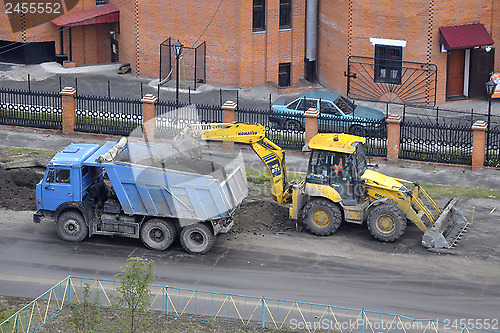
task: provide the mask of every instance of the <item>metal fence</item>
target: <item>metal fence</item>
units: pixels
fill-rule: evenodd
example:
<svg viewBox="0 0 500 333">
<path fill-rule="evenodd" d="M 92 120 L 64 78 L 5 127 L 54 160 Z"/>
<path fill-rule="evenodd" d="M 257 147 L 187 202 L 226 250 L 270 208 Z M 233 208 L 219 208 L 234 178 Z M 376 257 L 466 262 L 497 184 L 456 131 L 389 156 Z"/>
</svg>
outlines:
<svg viewBox="0 0 500 333">
<path fill-rule="evenodd" d="M 62 129 L 62 115 L 61 98 L 59 93 L 43 92 L 38 92 L 22 90 L 15 90 L 2 88 L 0 91 L 0 124 L 32 127 L 54 129 Z"/>
<path fill-rule="evenodd" d="M 195 104 L 189 104 L 161 101 L 156 103 L 156 133 L 159 137 L 172 138 L 184 128 L 190 124 L 201 123 L 222 122 L 222 110 L 219 106 L 215 106 Z"/>
<path fill-rule="evenodd" d="M 366 137 L 367 149 L 367 153 L 372 156 L 387 156 L 387 124 L 385 119 L 381 120 L 347 120 L 339 118 L 337 119 L 329 115 L 320 115 L 318 118 L 318 130 L 322 133 L 332 132 L 337 133 L 348 133 L 360 136 Z"/>
<path fill-rule="evenodd" d="M 156 285 L 151 285 L 150 290 L 152 294 L 150 311 L 166 318 L 178 318 L 225 323 L 240 326 L 246 326 L 273 329 L 285 331 L 312 332 L 363 333 L 367 332 L 402 333 L 441 333 L 500 333 L 492 330 L 470 326 L 466 323 L 425 319 L 416 319 L 401 315 L 367 310 L 306 302 L 205 291 Z M 86 284 L 90 287 L 90 299 L 99 298 L 99 304 L 106 309 L 117 305 L 113 303 L 117 281 L 93 279 L 69 276 L 0 324 L 0 333 L 23 332 L 27 333 L 36 331 L 70 304 L 83 301 L 83 291 Z"/>
<path fill-rule="evenodd" d="M 492 167 L 500 167 L 500 126 L 497 125 L 489 128 L 486 134 L 487 136 L 487 143 L 486 150 L 485 165 Z"/>
<path fill-rule="evenodd" d="M 95 96 L 84 96 L 76 95 L 76 120 L 75 131 L 120 135 L 131 135 L 135 129 L 138 134 L 142 135 L 142 104 L 140 100 L 136 100 L 116 98 L 112 98 Z"/>
<path fill-rule="evenodd" d="M 405 159 L 444 163 L 470 165 L 472 164 L 472 151 L 473 131 L 470 124 L 459 124 L 455 125 L 448 123 L 444 118 L 439 121 L 430 121 L 427 119 L 420 119 L 411 121 L 406 119 L 401 123 L 400 142 L 400 149 L 399 158 Z"/>
</svg>

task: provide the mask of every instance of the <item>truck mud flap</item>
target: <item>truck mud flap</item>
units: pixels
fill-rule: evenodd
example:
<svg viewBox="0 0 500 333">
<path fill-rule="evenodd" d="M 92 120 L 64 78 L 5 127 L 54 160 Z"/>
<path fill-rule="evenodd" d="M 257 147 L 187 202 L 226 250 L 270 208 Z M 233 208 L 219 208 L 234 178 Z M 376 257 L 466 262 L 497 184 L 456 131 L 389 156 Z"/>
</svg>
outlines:
<svg viewBox="0 0 500 333">
<path fill-rule="evenodd" d="M 422 245 L 427 248 L 445 248 L 449 249 L 454 247 L 463 235 L 468 229 L 470 225 L 469 223 L 460 210 L 454 207 L 458 199 L 459 198 L 453 198 L 448 203 L 439 217 L 432 226 L 429 227 L 422 237 Z"/>
</svg>

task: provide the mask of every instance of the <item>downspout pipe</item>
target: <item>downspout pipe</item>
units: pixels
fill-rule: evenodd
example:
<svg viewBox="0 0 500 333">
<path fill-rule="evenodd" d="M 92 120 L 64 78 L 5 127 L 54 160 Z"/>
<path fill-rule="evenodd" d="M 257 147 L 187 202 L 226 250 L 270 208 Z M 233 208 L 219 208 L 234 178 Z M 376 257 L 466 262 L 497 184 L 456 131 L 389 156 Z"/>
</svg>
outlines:
<svg viewBox="0 0 500 333">
<path fill-rule="evenodd" d="M 307 0 L 306 11 L 306 53 L 305 58 L 306 78 L 309 82 L 316 83 L 317 79 L 316 69 L 317 53 L 317 44 L 318 22 L 318 0 Z"/>
</svg>

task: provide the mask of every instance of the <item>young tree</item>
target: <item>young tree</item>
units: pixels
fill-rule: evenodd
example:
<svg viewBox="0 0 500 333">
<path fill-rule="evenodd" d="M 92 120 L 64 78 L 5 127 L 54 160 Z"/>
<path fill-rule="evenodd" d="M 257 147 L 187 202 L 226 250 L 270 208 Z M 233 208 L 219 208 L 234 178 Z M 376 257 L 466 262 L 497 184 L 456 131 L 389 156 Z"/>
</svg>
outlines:
<svg viewBox="0 0 500 333">
<path fill-rule="evenodd" d="M 153 270 L 154 262 L 150 260 L 137 257 L 132 257 L 127 260 L 127 265 L 124 267 L 122 272 L 115 275 L 120 278 L 117 289 L 120 295 L 116 297 L 118 305 L 125 308 L 130 321 L 130 331 L 131 333 L 135 332 L 135 321 L 138 315 L 145 313 L 150 304 L 151 293 L 149 286 L 154 280 Z"/>
<path fill-rule="evenodd" d="M 101 315 L 100 309 L 99 292 L 98 290 L 96 291 L 93 302 L 90 301 L 91 289 L 90 285 L 87 283 L 85 283 L 81 295 L 82 299 L 78 302 L 72 305 L 71 304 L 72 320 L 72 325 L 75 331 L 78 332 L 92 333 L 96 327 L 99 323 Z"/>
</svg>

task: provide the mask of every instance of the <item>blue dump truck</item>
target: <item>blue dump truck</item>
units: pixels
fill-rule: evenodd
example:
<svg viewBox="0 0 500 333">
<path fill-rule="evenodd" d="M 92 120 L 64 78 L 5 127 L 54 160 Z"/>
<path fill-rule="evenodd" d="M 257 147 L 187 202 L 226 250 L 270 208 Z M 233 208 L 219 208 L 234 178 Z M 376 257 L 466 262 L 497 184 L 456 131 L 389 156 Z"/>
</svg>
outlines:
<svg viewBox="0 0 500 333">
<path fill-rule="evenodd" d="M 248 187 L 241 155 L 223 153 L 205 152 L 201 160 L 191 160 L 178 152 L 170 146 L 128 141 L 123 138 L 117 142 L 108 142 L 101 146 L 94 144 L 71 144 L 57 153 L 49 163 L 43 179 L 36 186 L 37 211 L 34 215 L 34 222 L 39 223 L 42 218 L 55 221 L 58 235 L 66 241 L 79 242 L 94 235 L 116 235 L 140 239 L 147 248 L 157 250 L 166 250 L 179 236 L 182 247 L 190 254 L 204 254 L 212 247 L 216 234 L 228 232 L 233 224 L 233 212 L 248 194 Z"/>
</svg>

